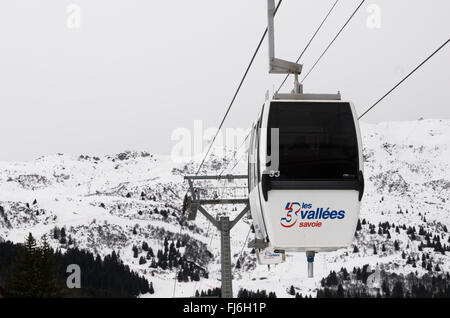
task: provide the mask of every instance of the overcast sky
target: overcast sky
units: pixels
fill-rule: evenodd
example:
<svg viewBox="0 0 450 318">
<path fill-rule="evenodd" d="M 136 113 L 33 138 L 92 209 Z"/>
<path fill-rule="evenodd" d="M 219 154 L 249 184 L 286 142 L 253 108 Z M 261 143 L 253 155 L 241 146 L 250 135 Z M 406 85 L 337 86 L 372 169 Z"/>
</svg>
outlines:
<svg viewBox="0 0 450 318">
<path fill-rule="evenodd" d="M 203 120 L 204 127 L 217 127 L 266 25 L 266 0 L 80 0 L 74 1 L 52 0 L 15 0 L 0 2 L 0 160 L 26 160 L 59 152 L 75 154 L 107 154 L 132 149 L 168 154 L 173 146 L 170 135 L 178 127 L 193 128 L 194 120 Z M 305 83 L 305 92 L 341 92 L 344 99 L 353 100 L 360 114 L 450 36 L 450 0 L 380 0 L 367 1 Z M 369 122 L 408 120 L 420 118 L 450 118 L 450 44 L 364 119 Z M 295 60 L 335 0 L 284 0 L 276 19 L 276 53 L 279 58 Z M 279 85 L 283 76 L 267 74 L 267 45 L 265 42 L 226 122 L 227 127 L 249 127 L 264 100 L 265 91 Z M 361 0 L 340 0 L 334 12 L 303 58 L 304 68 L 308 69 Z M 370 4 L 377 4 L 381 10 L 381 28 L 369 28 L 367 22 L 371 15 L 367 10 Z M 77 8 L 81 8 L 79 29 L 77 22 Z"/>
</svg>

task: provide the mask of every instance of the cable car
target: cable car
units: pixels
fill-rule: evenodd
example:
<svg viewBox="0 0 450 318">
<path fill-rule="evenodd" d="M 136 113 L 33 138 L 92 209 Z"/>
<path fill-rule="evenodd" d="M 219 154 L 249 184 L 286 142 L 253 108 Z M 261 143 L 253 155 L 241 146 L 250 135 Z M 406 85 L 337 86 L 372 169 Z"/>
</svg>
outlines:
<svg viewBox="0 0 450 318">
<path fill-rule="evenodd" d="M 361 133 L 354 105 L 350 102 L 342 101 L 340 94 L 305 94 L 298 78 L 302 71 L 303 65 L 275 58 L 274 31 L 274 19 L 275 9 L 274 0 L 267 0 L 268 16 L 269 73 L 294 75 L 294 88 L 291 93 L 283 94 L 275 93 L 271 99 L 268 95 L 257 120 L 252 127 L 249 145 L 248 170 L 249 202 L 255 236 L 255 240 L 248 245 L 256 249 L 257 259 L 260 264 L 275 264 L 285 261 L 285 252 L 306 252 L 308 264 L 308 276 L 313 277 L 313 265 L 315 253 L 332 251 L 351 245 L 356 229 L 364 187 Z"/>
<path fill-rule="evenodd" d="M 280 94 L 282 99 L 275 98 L 266 101 L 258 118 L 252 128 L 249 144 L 248 171 L 249 201 L 256 238 L 251 245 L 256 248 L 259 264 L 272 264 L 282 262 L 286 251 L 295 252 L 308 252 L 308 261 L 313 262 L 315 252 L 333 251 L 351 245 L 356 229 L 364 187 L 363 166 L 361 136 L 355 108 L 351 102 L 341 101 L 338 93 L 333 100 L 319 95 L 297 94 Z M 306 99 L 311 96 L 318 99 Z"/>
</svg>

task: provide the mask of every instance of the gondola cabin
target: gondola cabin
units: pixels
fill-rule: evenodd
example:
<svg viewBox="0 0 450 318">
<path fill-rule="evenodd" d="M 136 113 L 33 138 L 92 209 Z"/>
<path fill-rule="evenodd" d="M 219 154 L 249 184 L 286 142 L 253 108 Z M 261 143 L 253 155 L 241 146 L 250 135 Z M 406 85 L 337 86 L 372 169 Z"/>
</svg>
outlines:
<svg viewBox="0 0 450 318">
<path fill-rule="evenodd" d="M 364 187 L 361 136 L 355 109 L 352 103 L 338 100 L 319 100 L 273 99 L 265 102 L 259 117 L 253 126 L 249 143 L 249 161 L 248 170 L 249 200 L 255 234 L 256 238 L 253 245 L 256 249 L 259 262 L 263 264 L 270 264 L 283 261 L 285 251 L 296 252 L 315 252 L 330 251 L 349 246 L 352 242 L 356 229 Z"/>
</svg>

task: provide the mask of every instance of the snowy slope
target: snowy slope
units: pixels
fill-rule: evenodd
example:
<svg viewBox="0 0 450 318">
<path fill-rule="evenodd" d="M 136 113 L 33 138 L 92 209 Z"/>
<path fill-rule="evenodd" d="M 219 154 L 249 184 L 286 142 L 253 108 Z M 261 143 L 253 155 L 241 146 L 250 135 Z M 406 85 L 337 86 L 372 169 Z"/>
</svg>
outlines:
<svg viewBox="0 0 450 318">
<path fill-rule="evenodd" d="M 0 162 L 0 238 L 22 243 L 26 233 L 31 232 L 38 238 L 47 233 L 51 238 L 53 229 L 65 227 L 73 245 L 89 249 L 102 255 L 116 250 L 124 262 L 147 277 L 155 286 L 155 297 L 193 296 L 196 289 L 203 290 L 220 286 L 220 243 L 217 231 L 200 215 L 180 232 L 180 211 L 186 188 L 182 175 L 194 171 L 192 164 L 176 165 L 167 157 L 138 152 L 125 152 L 119 155 L 102 157 L 58 155 L 45 157 L 29 162 Z M 314 295 L 321 278 L 328 275 L 330 271 L 368 264 L 401 273 L 408 273 L 412 271 L 425 272 L 420 266 L 414 267 L 402 256 L 402 251 L 413 257 L 420 257 L 422 236 L 411 236 L 403 227 L 414 227 L 440 236 L 442 244 L 450 245 L 446 227 L 450 227 L 450 148 L 450 120 L 420 120 L 412 122 L 393 122 L 374 125 L 362 123 L 365 166 L 366 189 L 360 218 L 365 221 L 354 242 L 358 252 L 353 247 L 328 254 L 317 254 L 314 280 L 306 277 L 305 254 L 289 254 L 286 263 L 268 268 L 255 265 L 254 257 L 247 248 L 243 248 L 242 267 L 234 271 L 233 287 L 236 293 L 241 288 L 274 290 L 278 297 L 290 297 L 286 290 L 292 285 L 301 293 Z M 150 261 L 139 266 L 139 258 L 146 255 L 140 247 L 144 241 L 155 251 L 163 249 L 165 236 L 172 240 L 184 240 L 188 243 L 178 249 L 189 261 L 209 271 L 209 279 L 202 277 L 199 282 L 191 281 L 174 284 L 177 273 L 174 269 L 150 268 Z M 232 252 L 235 262 L 245 242 L 249 227 L 249 221 L 245 218 L 232 231 Z M 431 248 L 424 248 L 432 256 L 433 264 L 440 264 L 441 270 L 450 271 L 449 254 L 436 252 Z M 226 163 L 216 158 L 207 164 L 208 173 L 220 172 Z M 220 184 L 205 184 L 208 189 L 207 195 L 220 196 L 223 190 Z M 242 207 L 232 210 L 217 206 L 213 212 L 237 215 Z M 378 234 L 379 224 L 386 222 L 396 225 L 386 233 Z M 246 173 L 246 164 L 245 160 L 236 166 L 234 173 Z M 67 243 L 62 245 L 58 239 L 51 239 L 54 247 L 67 248 Z M 139 257 L 135 259 L 132 249 L 134 245 L 139 246 Z M 398 251 L 394 249 L 396 239 L 401 247 Z M 374 256 L 374 244 L 378 252 Z M 369 229 L 376 226 L 375 233 Z"/>
</svg>

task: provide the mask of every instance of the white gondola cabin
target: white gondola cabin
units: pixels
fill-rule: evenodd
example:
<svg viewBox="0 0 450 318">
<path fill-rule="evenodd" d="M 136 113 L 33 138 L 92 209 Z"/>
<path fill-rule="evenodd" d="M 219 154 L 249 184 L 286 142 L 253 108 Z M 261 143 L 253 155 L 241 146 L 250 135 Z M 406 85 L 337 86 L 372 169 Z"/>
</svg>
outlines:
<svg viewBox="0 0 450 318">
<path fill-rule="evenodd" d="M 364 186 L 361 136 L 355 109 L 352 103 L 339 100 L 282 100 L 272 99 L 265 102 L 259 117 L 253 127 L 249 144 L 249 199 L 255 234 L 254 246 L 257 250 L 258 259 L 261 264 L 271 264 L 283 261 L 285 251 L 298 252 L 315 252 L 330 251 L 349 246 L 352 242 L 357 224 Z"/>
</svg>

